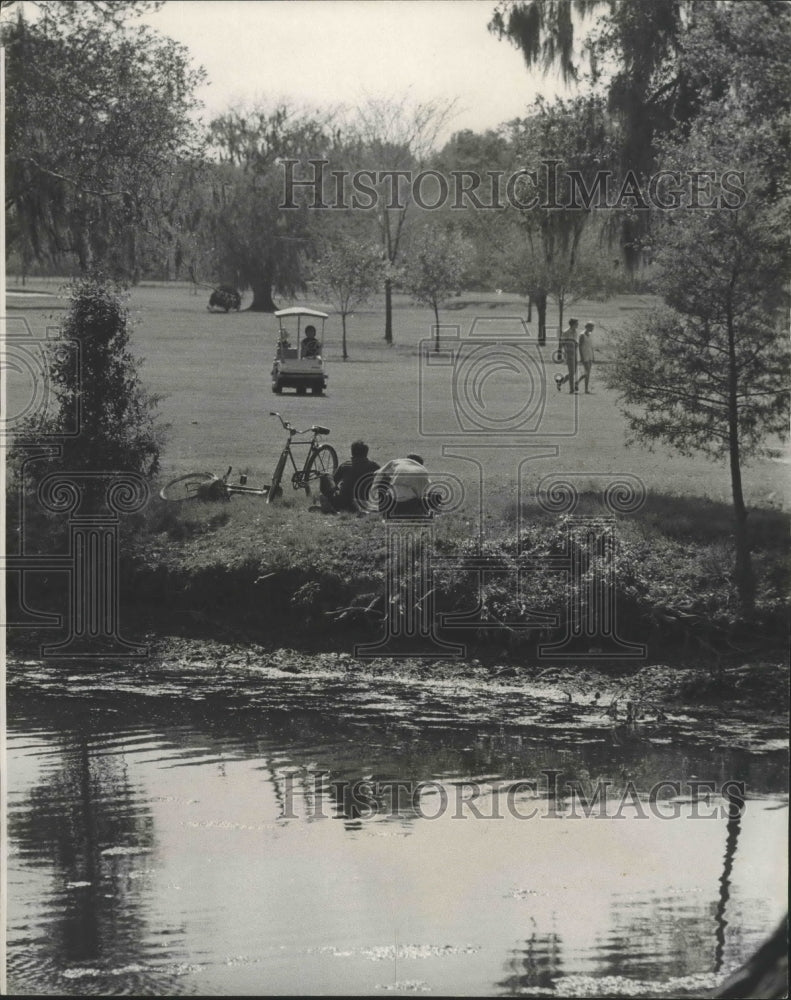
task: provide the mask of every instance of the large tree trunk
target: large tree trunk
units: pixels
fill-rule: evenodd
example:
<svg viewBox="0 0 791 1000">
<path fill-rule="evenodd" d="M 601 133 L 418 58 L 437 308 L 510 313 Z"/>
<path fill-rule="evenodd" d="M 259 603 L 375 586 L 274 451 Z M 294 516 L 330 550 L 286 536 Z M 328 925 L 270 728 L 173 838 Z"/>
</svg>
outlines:
<svg viewBox="0 0 791 1000">
<path fill-rule="evenodd" d="M 734 441 L 731 433 L 730 437 L 730 466 L 735 519 L 735 545 L 736 549 L 735 580 L 743 611 L 750 616 L 754 610 L 755 580 L 752 565 L 747 525 L 747 512 L 743 497 L 739 453 L 738 440 Z"/>
<path fill-rule="evenodd" d="M 742 473 L 739 463 L 739 443 L 731 437 L 730 446 L 731 472 L 731 488 L 733 492 L 733 510 L 735 518 L 736 558 L 736 586 L 743 609 L 746 614 L 752 614 L 755 603 L 755 578 L 750 550 L 750 541 L 747 534 L 747 509 L 744 504 L 744 496 L 742 492 Z"/>
<path fill-rule="evenodd" d="M 347 344 L 346 312 L 341 312 L 342 324 L 342 357 L 345 362 L 348 359 Z"/>
<path fill-rule="evenodd" d="M 564 296 L 558 296 L 558 325 L 559 331 L 563 332 L 564 299 Z"/>
<path fill-rule="evenodd" d="M 85 275 L 90 273 L 93 267 L 93 251 L 87 231 L 87 225 L 86 228 L 79 232 L 77 238 L 77 242 L 76 253 L 81 273 Z"/>
<path fill-rule="evenodd" d="M 385 341 L 389 344 L 393 344 L 392 302 L 392 283 L 390 279 L 386 277 L 385 282 Z"/>
<path fill-rule="evenodd" d="M 250 306 L 250 311 L 272 313 L 278 309 L 272 297 L 272 282 L 268 275 L 262 275 L 252 281 L 253 300 Z"/>
<path fill-rule="evenodd" d="M 440 325 L 438 309 L 438 305 L 435 303 L 433 307 L 435 318 L 435 353 L 439 353 L 440 349 Z"/>
<path fill-rule="evenodd" d="M 735 581 L 743 613 L 749 616 L 754 612 L 755 582 L 752 564 L 747 527 L 747 510 L 744 502 L 741 473 L 738 428 L 738 386 L 735 347 L 735 333 L 731 316 L 728 315 L 729 380 L 728 411 L 729 447 L 730 468 L 735 522 Z"/>
<path fill-rule="evenodd" d="M 547 302 L 547 297 L 546 293 L 539 293 L 535 298 L 535 303 L 538 316 L 538 341 L 540 345 L 546 345 L 546 324 Z"/>
</svg>

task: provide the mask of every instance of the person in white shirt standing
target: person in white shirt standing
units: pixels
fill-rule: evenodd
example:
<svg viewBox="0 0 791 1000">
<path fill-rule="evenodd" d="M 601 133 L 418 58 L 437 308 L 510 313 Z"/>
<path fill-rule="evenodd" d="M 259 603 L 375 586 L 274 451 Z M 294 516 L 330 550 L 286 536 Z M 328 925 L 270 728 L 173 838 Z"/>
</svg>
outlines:
<svg viewBox="0 0 791 1000">
<path fill-rule="evenodd" d="M 578 341 L 578 350 L 583 372 L 576 381 L 576 388 L 578 389 L 581 382 L 585 382 L 585 393 L 590 394 L 589 384 L 591 371 L 594 358 L 594 350 L 592 336 L 594 325 L 593 323 L 587 323 Z"/>
</svg>

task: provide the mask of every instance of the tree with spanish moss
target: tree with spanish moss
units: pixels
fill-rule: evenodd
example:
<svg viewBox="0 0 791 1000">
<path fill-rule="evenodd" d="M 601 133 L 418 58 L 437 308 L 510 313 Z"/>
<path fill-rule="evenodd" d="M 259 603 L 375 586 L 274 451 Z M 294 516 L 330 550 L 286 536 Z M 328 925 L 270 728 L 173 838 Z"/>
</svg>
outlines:
<svg viewBox="0 0 791 1000">
<path fill-rule="evenodd" d="M 206 227 L 207 238 L 214 251 L 216 279 L 242 289 L 252 289 L 251 311 L 275 312 L 275 294 L 294 295 L 305 287 L 304 261 L 313 244 L 314 229 L 309 206 L 302 198 L 292 207 L 284 207 L 284 182 L 283 159 L 296 161 L 301 165 L 297 175 L 308 173 L 307 159 L 327 157 L 333 139 L 321 115 L 300 111 L 286 104 L 235 109 L 218 116 L 210 124 L 210 141 L 219 161 L 211 166 L 209 177 L 212 190 L 212 206 L 207 214 Z"/>
<path fill-rule="evenodd" d="M 700 108 L 700 95 L 686 63 L 680 58 L 684 37 L 705 5 L 691 0 L 500 0 L 494 9 L 488 29 L 498 37 L 509 41 L 522 52 L 526 66 L 557 71 L 565 82 L 584 83 L 590 92 L 604 95 L 607 110 L 619 127 L 616 166 L 621 175 L 631 170 L 638 178 L 647 176 L 655 166 L 658 142 L 678 125 L 691 121 Z M 627 266 L 634 268 L 640 261 L 639 241 L 645 234 L 649 220 L 647 213 L 613 212 L 610 217 L 612 239 L 618 236 Z"/>
<path fill-rule="evenodd" d="M 152 239 L 156 240 L 171 191 L 171 173 L 202 155 L 202 139 L 191 115 L 198 105 L 193 93 L 204 73 L 193 67 L 187 49 L 133 19 L 158 5 L 147 3 L 57 3 L 41 0 L 36 19 L 28 17 L 23 6 L 13 7 L 0 28 L 0 38 L 6 53 L 6 187 L 7 249 L 27 261 L 47 261 L 59 266 L 75 261 L 84 275 L 96 268 L 120 277 L 137 279 Z"/>
</svg>

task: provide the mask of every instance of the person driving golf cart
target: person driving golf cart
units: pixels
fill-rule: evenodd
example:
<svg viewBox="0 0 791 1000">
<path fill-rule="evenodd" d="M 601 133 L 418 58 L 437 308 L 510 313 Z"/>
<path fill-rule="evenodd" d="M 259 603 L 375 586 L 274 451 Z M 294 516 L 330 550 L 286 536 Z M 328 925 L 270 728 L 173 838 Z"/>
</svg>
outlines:
<svg viewBox="0 0 791 1000">
<path fill-rule="evenodd" d="M 304 395 L 308 390 L 314 395 L 322 395 L 327 385 L 328 378 L 323 359 L 324 323 L 327 318 L 326 313 L 303 306 L 296 306 L 277 311 L 274 317 L 280 321 L 276 351 L 271 373 L 272 392 L 280 395 L 285 388 L 294 388 L 298 395 Z M 317 324 L 317 319 L 321 319 L 321 328 Z M 300 325 L 303 321 L 307 322 L 307 326 Z"/>
<path fill-rule="evenodd" d="M 301 342 L 300 353 L 300 357 L 304 359 L 310 359 L 319 357 L 321 352 L 321 346 L 316 336 L 316 328 L 312 325 L 305 326 L 305 336 Z"/>
</svg>

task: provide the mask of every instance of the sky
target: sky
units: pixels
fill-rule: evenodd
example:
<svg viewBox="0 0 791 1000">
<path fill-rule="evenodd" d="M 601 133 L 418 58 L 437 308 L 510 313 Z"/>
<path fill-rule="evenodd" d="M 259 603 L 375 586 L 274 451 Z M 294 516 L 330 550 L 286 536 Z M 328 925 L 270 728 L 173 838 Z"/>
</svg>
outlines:
<svg viewBox="0 0 791 1000">
<path fill-rule="evenodd" d="M 457 112 L 443 137 L 465 128 L 481 131 L 523 114 L 539 91 L 550 97 L 565 90 L 556 76 L 527 71 L 520 51 L 486 31 L 496 0 L 245 0 L 168 0 L 164 7 L 144 18 L 150 25 L 187 46 L 196 62 L 206 69 L 209 81 L 197 94 L 205 102 L 207 119 L 235 105 L 287 99 L 299 106 L 352 106 L 369 97 L 407 98 L 416 101 L 457 98 Z"/>
</svg>

